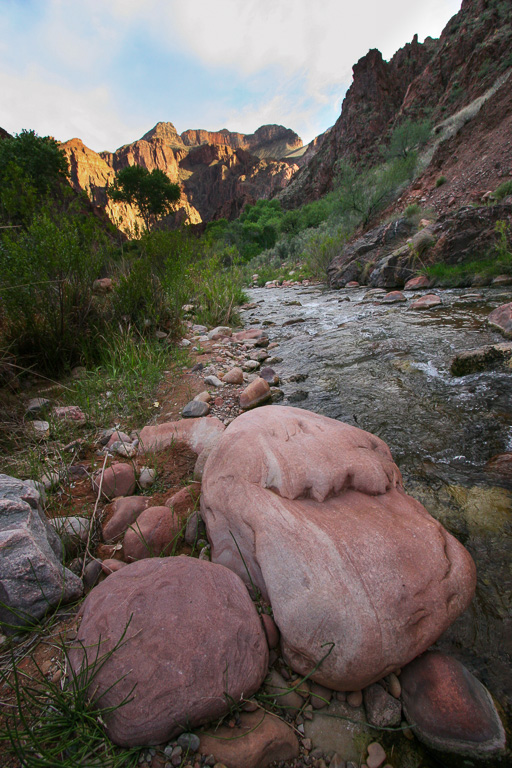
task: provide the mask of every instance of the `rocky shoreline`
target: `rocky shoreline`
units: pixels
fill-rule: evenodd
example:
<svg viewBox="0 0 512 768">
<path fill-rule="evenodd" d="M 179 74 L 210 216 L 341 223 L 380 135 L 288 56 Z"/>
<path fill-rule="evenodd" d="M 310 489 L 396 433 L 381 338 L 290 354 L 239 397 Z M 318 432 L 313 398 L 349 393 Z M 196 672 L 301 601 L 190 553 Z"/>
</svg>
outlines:
<svg viewBox="0 0 512 768">
<path fill-rule="evenodd" d="M 479 681 L 455 659 L 441 652 L 424 652 L 469 602 L 474 590 L 473 562 L 463 547 L 402 490 L 400 474 L 384 442 L 364 431 L 293 407 L 258 407 L 284 398 L 274 366 L 280 362 L 278 341 L 271 342 L 262 327 L 234 333 L 230 328 L 207 329 L 190 323 L 190 337 L 182 343 L 208 352 L 209 362 L 194 365 L 192 376 L 206 387 L 182 408 L 182 420 L 150 425 L 131 435 L 112 429 L 103 433 L 105 465 L 93 478 L 93 488 L 101 509 L 101 557 L 92 558 L 81 574 L 89 592 L 70 640 L 72 665 L 78 675 L 85 655 L 103 639 L 105 652 L 116 649 L 97 684 L 99 700 L 108 707 L 123 690 L 111 685 L 132 669 L 126 685 L 136 684 L 135 703 L 117 710 L 106 723 L 110 737 L 123 746 L 153 744 L 141 755 L 140 766 L 216 766 L 258 768 L 273 763 L 294 767 L 429 766 L 441 755 L 443 764 L 465 760 L 475 765 L 504 756 L 505 733 L 491 697 Z M 150 458 L 182 445 L 197 458 L 186 487 L 165 499 L 136 494 L 138 488 L 149 493 L 157 477 Z M 53 528 L 45 522 L 37 489 L 16 486 L 3 476 L 2 502 L 17 524 L 23 514 L 39 526 L 30 543 L 40 546 L 43 525 L 48 546 L 57 554 Z M 91 537 L 90 521 L 74 517 L 61 532 L 66 546 Z M 189 729 L 212 721 L 223 715 L 222 726 L 193 734 Z M 407 585 L 416 602 L 413 608 L 401 590 Z M 405 570 L 397 593 L 395 581 L 398 567 Z M 128 641 L 120 650 L 116 646 L 126 630 Z M 352 643 L 354 657 L 347 662 L 346 653 Z M 439 546 L 439 565 L 433 554 Z"/>
</svg>

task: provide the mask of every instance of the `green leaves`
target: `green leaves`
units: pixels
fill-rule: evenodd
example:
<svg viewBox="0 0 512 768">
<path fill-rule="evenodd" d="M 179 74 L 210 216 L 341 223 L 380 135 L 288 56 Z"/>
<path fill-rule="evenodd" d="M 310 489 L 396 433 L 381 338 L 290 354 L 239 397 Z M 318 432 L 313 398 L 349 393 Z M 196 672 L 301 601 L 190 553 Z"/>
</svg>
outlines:
<svg viewBox="0 0 512 768">
<path fill-rule="evenodd" d="M 148 231 L 153 222 L 172 210 L 173 206 L 180 198 L 181 192 L 179 186 L 172 183 L 163 171 L 156 169 L 150 172 L 142 166 L 135 165 L 126 167 L 119 171 L 113 186 L 108 188 L 107 192 L 110 198 L 115 201 L 136 205 Z"/>
</svg>

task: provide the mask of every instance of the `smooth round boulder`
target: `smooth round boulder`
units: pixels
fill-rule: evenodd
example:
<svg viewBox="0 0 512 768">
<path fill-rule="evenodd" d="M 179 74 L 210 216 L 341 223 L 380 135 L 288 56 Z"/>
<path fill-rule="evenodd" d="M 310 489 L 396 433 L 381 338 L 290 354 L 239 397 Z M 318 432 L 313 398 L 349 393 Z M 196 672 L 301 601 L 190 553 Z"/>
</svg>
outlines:
<svg viewBox="0 0 512 768">
<path fill-rule="evenodd" d="M 469 553 L 419 503 L 404 492 L 401 476 L 383 440 L 354 427 L 296 407 L 264 406 L 237 417 L 210 453 L 203 472 L 201 515 L 206 524 L 213 562 L 223 563 L 249 584 L 249 577 L 272 607 L 273 617 L 281 633 L 281 646 L 285 660 L 301 675 L 312 673 L 312 679 L 331 689 L 354 691 L 370 685 L 425 651 L 470 603 L 475 587 L 475 568 Z"/>
<path fill-rule="evenodd" d="M 126 531 L 130 525 L 134 523 L 138 516 L 148 507 L 150 502 L 148 498 L 143 496 L 129 496 L 116 499 L 109 506 L 105 508 L 105 517 L 102 526 L 102 533 L 104 542 L 113 542 L 120 538 Z"/>
<path fill-rule="evenodd" d="M 243 373 L 242 369 L 238 367 L 234 367 L 227 372 L 223 377 L 223 382 L 229 384 L 240 385 L 244 383 Z"/>
<path fill-rule="evenodd" d="M 488 323 L 499 330 L 502 334 L 508 338 L 512 338 L 512 301 L 499 307 L 492 311 L 488 317 Z"/>
<path fill-rule="evenodd" d="M 381 303 L 391 304 L 395 303 L 406 302 L 407 300 L 401 291 L 396 290 L 388 293 L 384 295 L 381 299 Z"/>
<path fill-rule="evenodd" d="M 442 300 L 435 294 L 425 294 L 425 295 L 417 299 L 410 304 L 409 309 L 412 310 L 421 310 L 430 309 L 442 305 Z"/>
<path fill-rule="evenodd" d="M 271 398 L 270 386 L 265 380 L 260 377 L 258 377 L 246 387 L 240 395 L 240 406 L 242 410 L 248 410 L 257 407 Z"/>
<path fill-rule="evenodd" d="M 430 280 L 424 275 L 419 275 L 409 280 L 405 283 L 404 290 L 408 291 L 411 290 L 416 290 L 428 288 L 430 287 Z"/>
<path fill-rule="evenodd" d="M 133 524 L 126 532 L 123 542 L 123 553 L 126 563 L 147 558 L 173 554 L 173 549 L 178 539 L 181 529 L 180 519 L 173 509 L 166 506 L 156 506 L 148 508 L 141 513 Z"/>
<path fill-rule="evenodd" d="M 100 659 L 115 649 L 98 670 L 90 686 L 90 692 L 98 706 L 105 708 L 118 706 L 126 697 L 131 700 L 105 716 L 108 736 L 118 745 L 128 747 L 163 743 L 182 732 L 219 718 L 235 703 L 254 694 L 265 678 L 268 661 L 267 644 L 258 614 L 243 583 L 234 573 L 221 566 L 187 557 L 147 559 L 130 565 L 112 574 L 89 594 L 81 610 L 81 622 L 77 637 L 69 653 L 70 662 L 75 673 L 79 672 L 86 653 L 90 664 L 94 663 L 100 642 Z"/>
<path fill-rule="evenodd" d="M 101 485 L 101 494 L 104 499 L 111 500 L 116 497 L 125 496 L 130 496 L 134 493 L 136 486 L 136 478 L 134 468 L 132 464 L 124 463 L 115 463 L 104 470 L 103 477 L 101 471 L 96 472 L 92 479 L 92 487 L 94 492 L 98 493 Z"/>
<path fill-rule="evenodd" d="M 487 690 L 457 659 L 440 652 L 427 652 L 402 669 L 400 679 L 404 713 L 418 739 L 431 748 L 473 758 L 488 758 L 500 755 L 505 748 L 505 733 L 491 696 Z"/>
</svg>

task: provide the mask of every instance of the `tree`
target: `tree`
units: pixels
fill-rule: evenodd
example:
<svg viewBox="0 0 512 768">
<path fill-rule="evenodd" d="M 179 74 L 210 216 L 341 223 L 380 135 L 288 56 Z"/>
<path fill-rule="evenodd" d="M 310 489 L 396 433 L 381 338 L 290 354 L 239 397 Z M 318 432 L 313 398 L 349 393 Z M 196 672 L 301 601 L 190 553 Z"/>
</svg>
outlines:
<svg viewBox="0 0 512 768">
<path fill-rule="evenodd" d="M 48 137 L 40 137 L 33 131 L 23 131 L 16 136 L 0 139 L 0 219 L 7 224 L 28 225 L 32 219 L 35 212 L 44 206 L 49 199 L 56 199 L 69 189 L 67 181 L 69 173 L 67 160 L 56 141 Z"/>
<path fill-rule="evenodd" d="M 108 188 L 107 193 L 112 200 L 125 202 L 136 206 L 148 231 L 152 223 L 171 211 L 174 205 L 180 198 L 181 193 L 179 185 L 172 183 L 163 171 L 156 169 L 150 172 L 142 166 L 135 165 L 124 168 L 118 172 L 114 184 Z"/>
<path fill-rule="evenodd" d="M 392 159 L 398 157 L 405 159 L 411 153 L 422 147 L 428 141 L 431 131 L 431 125 L 428 120 L 417 122 L 410 120 L 406 120 L 393 131 L 391 137 L 389 146 L 385 152 L 387 158 Z"/>
</svg>

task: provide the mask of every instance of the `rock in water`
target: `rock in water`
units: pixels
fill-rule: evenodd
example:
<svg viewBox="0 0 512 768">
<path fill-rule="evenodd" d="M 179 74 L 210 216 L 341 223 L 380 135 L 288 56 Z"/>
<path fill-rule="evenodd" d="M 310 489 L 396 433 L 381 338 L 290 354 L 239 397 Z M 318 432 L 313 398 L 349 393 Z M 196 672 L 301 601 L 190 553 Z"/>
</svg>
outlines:
<svg viewBox="0 0 512 768">
<path fill-rule="evenodd" d="M 238 416 L 218 442 L 207 460 L 203 477 L 201 511 L 212 547 L 212 560 L 228 567 L 249 581 L 239 548 L 252 580 L 272 606 L 274 618 L 281 633 L 284 658 L 298 672 L 304 675 L 320 664 L 312 679 L 334 690 L 359 690 L 423 653 L 469 604 L 475 588 L 475 568 L 469 553 L 418 502 L 404 493 L 400 474 L 384 441 L 359 429 L 301 409 L 271 405 Z"/>
<path fill-rule="evenodd" d="M 39 492 L 19 480 L 5 475 L 0 475 L 0 627 L 2 632 L 9 633 L 24 627 L 43 617 L 46 612 L 60 603 L 78 598 L 83 593 L 82 581 L 62 564 L 62 547 L 59 537 L 49 524 L 39 503 Z"/>
<path fill-rule="evenodd" d="M 512 339 L 512 302 L 509 303 L 501 306 L 492 311 L 488 317 L 488 321 L 490 325 L 498 329 L 505 336 Z"/>
<path fill-rule="evenodd" d="M 434 749 L 478 759 L 490 758 L 499 755 L 505 747 L 505 733 L 499 716 L 488 691 L 458 660 L 439 652 L 428 652 L 405 667 L 400 678 L 404 711 L 418 739 Z"/>
<path fill-rule="evenodd" d="M 89 594 L 82 607 L 82 619 L 75 646 L 70 650 L 70 660 L 75 673 L 80 669 L 85 652 L 92 664 L 101 640 L 100 657 L 118 646 L 94 677 L 91 694 L 101 707 L 115 706 L 131 695 L 131 700 L 106 716 L 107 734 L 117 744 L 127 747 L 163 743 L 181 732 L 216 719 L 228 711 L 231 703 L 252 695 L 260 686 L 266 674 L 268 659 L 267 641 L 258 615 L 245 587 L 236 575 L 222 566 L 186 557 L 145 559 L 127 566 L 112 574 Z"/>
</svg>

